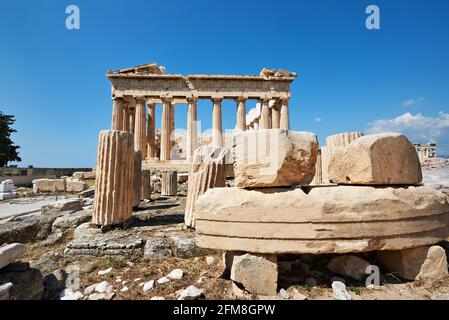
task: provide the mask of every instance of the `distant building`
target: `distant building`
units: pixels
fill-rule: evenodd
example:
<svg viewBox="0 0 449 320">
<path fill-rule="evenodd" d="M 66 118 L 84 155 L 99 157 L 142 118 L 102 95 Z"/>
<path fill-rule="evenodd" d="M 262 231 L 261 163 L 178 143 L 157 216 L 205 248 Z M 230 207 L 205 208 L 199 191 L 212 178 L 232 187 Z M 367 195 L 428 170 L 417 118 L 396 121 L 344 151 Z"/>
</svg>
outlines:
<svg viewBox="0 0 449 320">
<path fill-rule="evenodd" d="M 436 158 L 437 154 L 437 147 L 436 143 L 429 143 L 427 144 L 414 144 L 415 147 L 420 161 L 422 164 L 426 159 L 435 158 Z"/>
</svg>

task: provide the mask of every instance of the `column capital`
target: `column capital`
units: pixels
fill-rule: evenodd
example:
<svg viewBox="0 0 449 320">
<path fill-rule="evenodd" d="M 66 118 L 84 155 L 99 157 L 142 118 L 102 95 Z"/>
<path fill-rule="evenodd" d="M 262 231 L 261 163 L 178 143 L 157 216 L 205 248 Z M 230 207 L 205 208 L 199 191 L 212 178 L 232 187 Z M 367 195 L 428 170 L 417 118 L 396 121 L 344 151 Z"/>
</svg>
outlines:
<svg viewBox="0 0 449 320">
<path fill-rule="evenodd" d="M 214 102 L 222 102 L 223 98 L 224 97 L 211 97 L 211 100 Z"/>
<path fill-rule="evenodd" d="M 186 99 L 189 104 L 197 103 L 198 101 L 198 97 L 187 97 Z"/>
<path fill-rule="evenodd" d="M 172 104 L 173 100 L 173 99 L 172 97 L 164 96 L 166 97 L 161 97 L 162 104 L 163 103 L 168 103 Z"/>
</svg>

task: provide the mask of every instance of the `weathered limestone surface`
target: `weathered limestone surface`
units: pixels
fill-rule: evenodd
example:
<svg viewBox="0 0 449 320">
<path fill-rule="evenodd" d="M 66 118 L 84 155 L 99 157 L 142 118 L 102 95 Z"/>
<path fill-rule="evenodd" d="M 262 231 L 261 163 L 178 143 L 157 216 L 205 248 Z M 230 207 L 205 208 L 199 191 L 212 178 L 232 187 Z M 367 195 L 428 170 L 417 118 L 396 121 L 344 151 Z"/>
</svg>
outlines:
<svg viewBox="0 0 449 320">
<path fill-rule="evenodd" d="M 86 189 L 86 184 L 82 181 L 68 178 L 67 180 L 66 178 L 66 192 L 80 192 Z"/>
<path fill-rule="evenodd" d="M 11 243 L 13 244 L 9 244 L 0 247 L 0 269 L 21 258 L 26 252 L 26 246 L 22 244 L 18 243 Z"/>
<path fill-rule="evenodd" d="M 240 133 L 235 136 L 235 145 L 233 149 L 234 159 L 235 186 L 247 188 L 267 187 L 290 186 L 297 184 L 305 185 L 311 182 L 315 173 L 315 166 L 318 150 L 318 144 L 316 135 L 308 132 L 296 132 L 280 129 L 270 129 L 266 130 L 248 131 Z"/>
<path fill-rule="evenodd" d="M 276 255 L 263 255 L 245 254 L 243 255 L 235 255 L 233 261 L 231 269 L 231 279 L 236 282 L 241 284 L 248 292 L 259 295 L 267 295 L 269 296 L 276 295 L 277 291 L 278 273 L 277 259 Z"/>
<path fill-rule="evenodd" d="M 95 224 L 102 225 L 111 225 L 120 223 L 126 220 L 132 213 L 133 189 L 134 147 L 133 134 L 128 132 L 112 130 L 100 132 L 95 187 L 95 197 L 92 220 Z"/>
<path fill-rule="evenodd" d="M 65 180 L 63 179 L 36 179 L 34 180 L 33 181 L 33 191 L 34 193 L 45 192 L 56 192 L 61 191 L 61 192 L 65 191 L 66 186 L 65 185 Z"/>
<path fill-rule="evenodd" d="M 141 168 L 142 162 L 142 152 L 137 150 L 134 154 L 134 167 L 133 174 L 134 172 L 133 181 L 133 207 L 138 207 L 140 203 L 142 191 L 142 172 Z"/>
<path fill-rule="evenodd" d="M 440 279 L 448 275 L 448 266 L 445 251 L 441 246 L 432 246 L 430 247 L 419 247 L 405 250 L 395 251 L 389 251 L 379 252 L 378 255 L 380 261 L 383 266 L 387 268 L 389 272 L 393 272 L 402 278 L 409 280 Z"/>
<path fill-rule="evenodd" d="M 341 151 L 353 141 L 365 135 L 361 132 L 345 132 L 343 133 L 335 134 L 330 136 L 326 138 L 326 146 L 321 147 L 321 160 L 322 164 L 321 168 L 322 172 L 322 184 L 330 184 L 328 169 L 330 159 L 336 154 Z"/>
<path fill-rule="evenodd" d="M 164 196 L 175 196 L 177 193 L 177 171 L 162 171 L 161 191 L 161 195 Z"/>
<path fill-rule="evenodd" d="M 447 196 L 443 193 L 427 186 L 410 186 L 406 188 L 392 187 L 379 188 L 368 186 L 328 186 L 326 187 L 311 187 L 308 193 L 300 189 L 283 189 L 269 188 L 250 190 L 235 188 L 218 188 L 210 189 L 198 198 L 196 205 L 198 244 L 203 247 L 231 251 L 241 251 L 261 253 L 342 253 L 378 250 L 399 250 L 432 244 L 449 237 L 449 205 Z"/>
<path fill-rule="evenodd" d="M 396 185 L 410 185 L 419 184 L 422 179 L 421 167 L 417 153 L 413 145 L 404 135 L 397 133 L 382 133 L 362 137 L 353 142 L 344 149 L 331 158 L 329 164 L 329 178 L 331 182 L 342 184 L 356 184 L 379 185 L 385 184 Z"/>
<path fill-rule="evenodd" d="M 217 147 L 210 145 L 199 147 L 195 152 L 193 157 L 189 174 L 189 178 L 188 193 L 186 203 L 185 218 L 185 222 L 187 226 L 194 228 L 196 220 L 195 213 L 195 203 L 199 195 L 200 195 L 210 188 L 220 187 L 224 187 L 226 182 L 226 159 L 230 152 L 229 149 Z"/>
<path fill-rule="evenodd" d="M 321 150 L 318 150 L 316 163 L 315 166 L 315 175 L 312 181 L 311 182 L 312 185 L 317 185 L 322 184 L 323 180 L 322 173 L 322 163 Z"/>
<path fill-rule="evenodd" d="M 338 256 L 334 258 L 328 263 L 327 267 L 330 271 L 343 276 L 347 277 L 351 277 L 359 281 L 365 278 L 367 275 L 366 271 L 368 266 L 370 266 L 370 263 L 359 257 L 352 255 L 341 255 L 343 256 Z"/>
</svg>

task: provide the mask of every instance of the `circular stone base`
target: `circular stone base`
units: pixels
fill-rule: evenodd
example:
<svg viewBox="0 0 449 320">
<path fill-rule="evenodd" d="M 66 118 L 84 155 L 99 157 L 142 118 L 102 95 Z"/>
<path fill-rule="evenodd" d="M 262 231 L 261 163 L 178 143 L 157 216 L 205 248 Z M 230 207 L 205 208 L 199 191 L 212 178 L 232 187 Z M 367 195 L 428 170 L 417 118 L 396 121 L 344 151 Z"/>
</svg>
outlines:
<svg viewBox="0 0 449 320">
<path fill-rule="evenodd" d="M 400 250 L 413 247 L 430 245 L 449 237 L 449 209 L 448 196 L 427 186 L 391 187 L 349 186 L 328 186 L 324 187 L 314 187 L 306 194 L 302 189 L 267 189 L 249 190 L 234 188 L 215 188 L 209 190 L 199 198 L 196 206 L 198 243 L 201 247 L 231 251 L 243 251 L 257 253 L 341 253 L 380 250 Z"/>
</svg>

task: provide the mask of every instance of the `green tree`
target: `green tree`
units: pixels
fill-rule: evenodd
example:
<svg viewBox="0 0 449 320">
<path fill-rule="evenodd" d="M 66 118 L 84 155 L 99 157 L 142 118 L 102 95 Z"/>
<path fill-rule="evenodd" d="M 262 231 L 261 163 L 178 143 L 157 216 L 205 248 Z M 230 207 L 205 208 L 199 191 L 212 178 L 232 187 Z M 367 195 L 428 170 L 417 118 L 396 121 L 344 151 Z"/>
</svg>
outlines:
<svg viewBox="0 0 449 320">
<path fill-rule="evenodd" d="M 10 161 L 16 161 L 20 162 L 21 160 L 17 151 L 21 147 L 15 146 L 13 142 L 10 137 L 12 133 L 16 132 L 16 130 L 12 128 L 13 123 L 14 125 L 15 120 L 14 116 L 10 115 L 4 115 L 0 110 L 0 167 L 5 167 Z"/>
</svg>

